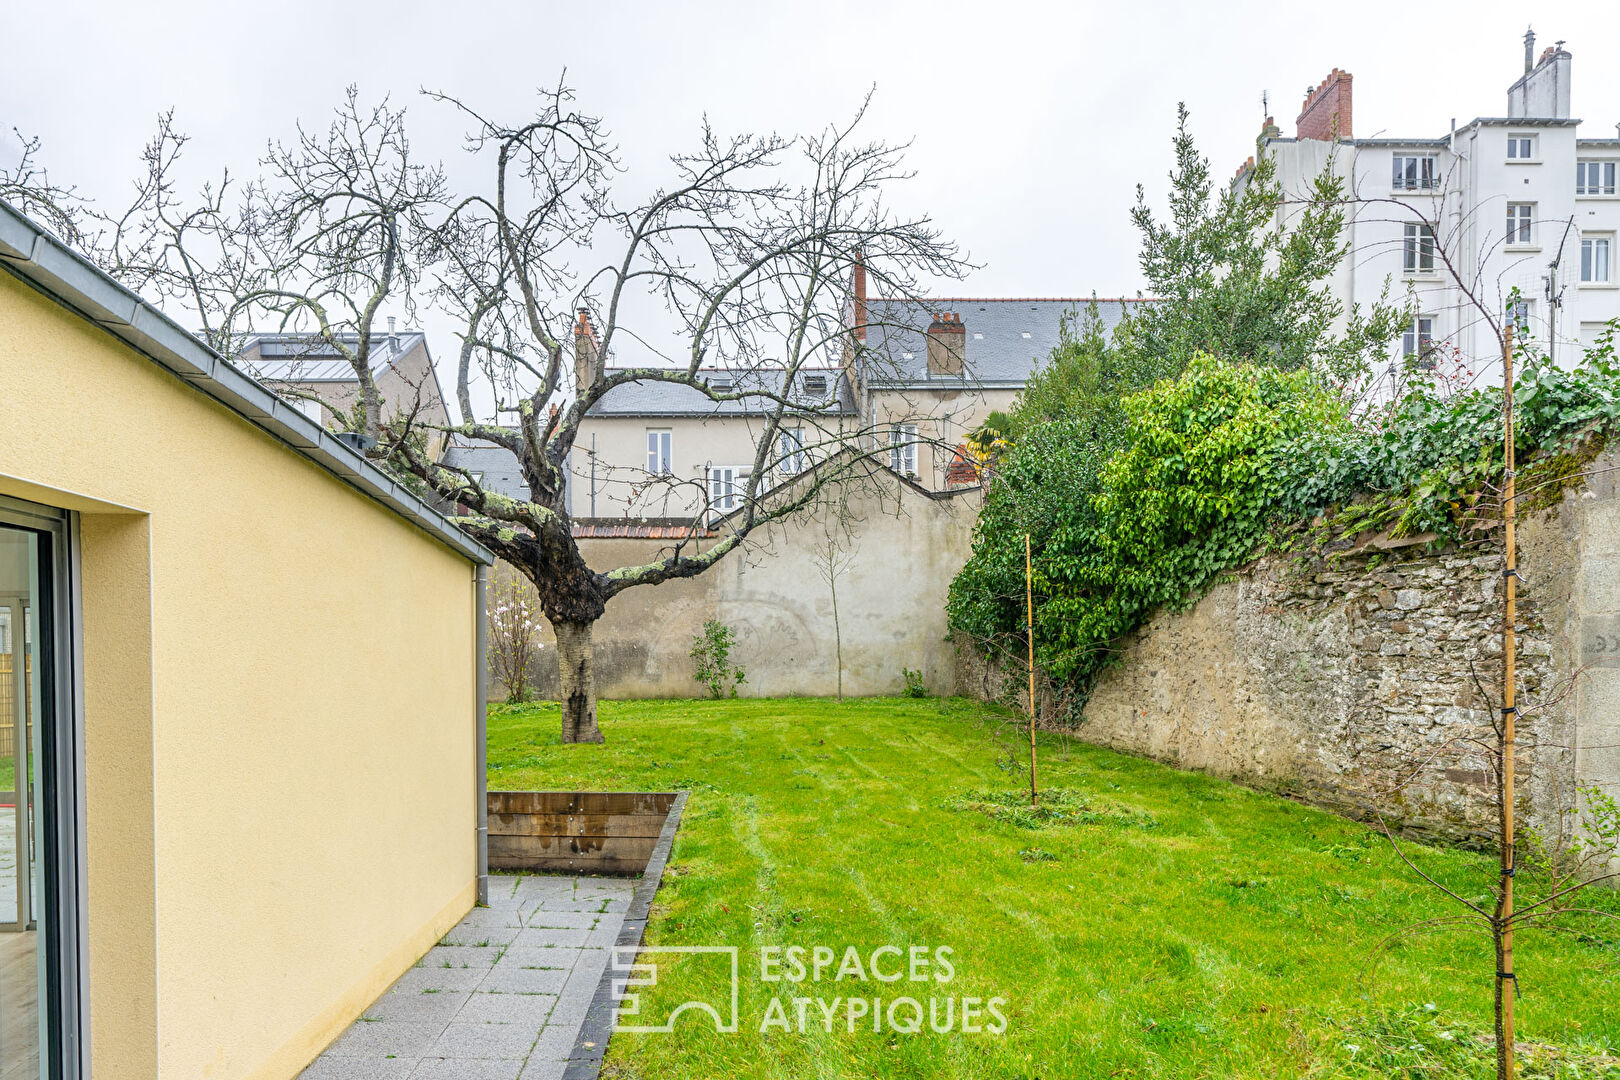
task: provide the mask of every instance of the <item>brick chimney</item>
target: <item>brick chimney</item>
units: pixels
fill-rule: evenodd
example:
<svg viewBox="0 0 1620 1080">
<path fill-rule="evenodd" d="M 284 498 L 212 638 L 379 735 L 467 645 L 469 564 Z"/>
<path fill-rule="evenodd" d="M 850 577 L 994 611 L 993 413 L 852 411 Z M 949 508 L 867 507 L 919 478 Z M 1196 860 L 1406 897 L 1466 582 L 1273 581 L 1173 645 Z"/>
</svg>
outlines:
<svg viewBox="0 0 1620 1080">
<path fill-rule="evenodd" d="M 927 371 L 930 376 L 962 375 L 964 365 L 966 336 L 965 327 L 956 312 L 937 313 L 927 332 Z"/>
<path fill-rule="evenodd" d="M 1352 138 L 1352 75 L 1335 67 L 1328 77 L 1317 86 L 1308 91 L 1296 123 L 1296 134 L 1298 139 L 1329 140 L 1347 140 Z"/>
<path fill-rule="evenodd" d="M 855 255 L 852 279 L 853 307 L 853 323 L 856 339 L 864 344 L 867 337 L 867 282 L 863 253 L 858 250 Z"/>
<path fill-rule="evenodd" d="M 574 330 L 574 367 L 576 383 L 575 391 L 578 395 L 595 382 L 601 370 L 599 339 L 591 321 L 588 308 L 582 307 L 577 310 L 577 320 Z"/>
</svg>

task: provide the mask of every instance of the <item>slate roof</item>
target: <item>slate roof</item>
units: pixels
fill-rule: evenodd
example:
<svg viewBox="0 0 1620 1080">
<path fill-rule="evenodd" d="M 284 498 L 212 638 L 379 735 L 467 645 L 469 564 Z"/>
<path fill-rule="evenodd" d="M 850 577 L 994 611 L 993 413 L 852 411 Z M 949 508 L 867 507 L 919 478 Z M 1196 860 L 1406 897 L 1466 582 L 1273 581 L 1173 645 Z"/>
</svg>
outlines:
<svg viewBox="0 0 1620 1080">
<path fill-rule="evenodd" d="M 353 369 L 335 348 L 325 341 L 302 334 L 261 334 L 248 334 L 238 360 L 261 380 L 303 382 L 356 381 Z M 371 337 L 371 373 L 376 376 L 425 341 L 425 335 L 418 331 L 403 331 L 394 335 L 376 334 Z M 357 333 L 336 335 L 351 349 L 360 339 Z"/>
<path fill-rule="evenodd" d="M 1072 313 L 1077 320 L 1092 298 L 944 298 L 915 301 L 880 298 L 868 300 L 866 345 L 870 353 L 870 383 L 874 386 L 931 386 L 963 384 L 997 388 L 1021 388 L 1059 342 L 1061 320 Z M 954 312 L 965 329 L 964 375 L 958 376 L 928 375 L 925 334 L 936 313 Z M 1111 333 L 1130 306 L 1154 302 L 1150 300 L 1098 299 L 1097 304 L 1104 328 Z"/>
<path fill-rule="evenodd" d="M 715 402 L 694 387 L 674 383 L 642 382 L 621 384 L 608 391 L 588 412 L 591 417 L 673 417 L 764 416 L 775 409 L 775 400 L 759 397 Z M 698 374 L 718 391 L 721 380 L 732 379 L 731 393 L 769 393 L 803 404 L 805 412 L 815 411 L 831 415 L 853 415 L 856 411 L 854 395 L 842 372 L 833 368 L 800 368 L 793 393 L 782 393 L 785 371 L 757 370 L 738 372 L 720 368 L 702 368 Z M 825 388 L 818 392 L 808 387 L 819 376 Z"/>
<path fill-rule="evenodd" d="M 454 435 L 441 456 L 441 462 L 448 467 L 464 468 L 482 477 L 481 484 L 487 490 L 516 499 L 525 500 L 531 497 L 527 483 L 524 479 L 516 456 L 503 447 Z"/>
</svg>

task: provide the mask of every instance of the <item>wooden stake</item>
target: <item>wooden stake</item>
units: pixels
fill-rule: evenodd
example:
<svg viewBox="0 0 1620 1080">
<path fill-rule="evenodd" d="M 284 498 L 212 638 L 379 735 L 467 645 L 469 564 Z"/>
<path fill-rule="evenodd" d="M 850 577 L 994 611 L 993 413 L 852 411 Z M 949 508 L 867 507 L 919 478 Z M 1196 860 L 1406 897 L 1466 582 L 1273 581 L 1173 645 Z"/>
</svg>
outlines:
<svg viewBox="0 0 1620 1080">
<path fill-rule="evenodd" d="M 1513 324 L 1508 322 L 1504 347 L 1504 404 L 1505 478 L 1503 509 L 1504 535 L 1504 617 L 1503 636 L 1504 672 L 1502 727 L 1502 848 L 1501 853 L 1502 885 L 1498 916 L 1500 923 L 1500 965 L 1497 976 L 1497 993 L 1501 996 L 1500 1074 L 1511 1080 L 1515 1072 L 1514 1007 L 1517 987 L 1514 970 L 1512 917 L 1514 908 L 1515 743 L 1516 737 L 1515 638 L 1516 606 L 1515 466 L 1513 360 Z"/>
<path fill-rule="evenodd" d="M 1031 536 L 1026 532 L 1026 607 L 1030 728 L 1031 780 L 1032 808 L 1038 808 L 1037 762 L 1036 753 L 1036 712 L 1035 667 L 1033 636 L 1032 573 Z"/>
</svg>

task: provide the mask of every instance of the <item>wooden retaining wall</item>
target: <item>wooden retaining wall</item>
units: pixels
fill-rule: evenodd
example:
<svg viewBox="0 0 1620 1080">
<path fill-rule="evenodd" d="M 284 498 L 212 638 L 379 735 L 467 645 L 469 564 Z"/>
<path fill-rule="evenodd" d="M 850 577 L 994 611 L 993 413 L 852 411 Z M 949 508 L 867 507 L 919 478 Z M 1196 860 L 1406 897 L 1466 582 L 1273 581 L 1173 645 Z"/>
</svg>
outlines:
<svg viewBox="0 0 1620 1080">
<path fill-rule="evenodd" d="M 533 792 L 488 791 L 488 861 L 491 869 L 557 871 L 580 873 L 637 874 L 645 870 L 677 794 L 670 792 Z"/>
</svg>

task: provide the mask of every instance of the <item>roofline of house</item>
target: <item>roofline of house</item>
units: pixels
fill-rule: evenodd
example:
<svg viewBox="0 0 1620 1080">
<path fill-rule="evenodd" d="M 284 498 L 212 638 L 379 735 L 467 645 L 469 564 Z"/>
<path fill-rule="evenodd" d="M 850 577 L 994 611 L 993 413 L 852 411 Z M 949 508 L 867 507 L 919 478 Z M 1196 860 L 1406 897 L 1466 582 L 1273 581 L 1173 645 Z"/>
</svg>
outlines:
<svg viewBox="0 0 1620 1080">
<path fill-rule="evenodd" d="M 495 556 L 356 451 L 240 369 L 10 205 L 0 199 L 0 262 L 12 275 L 113 336 L 345 482 L 474 562 L 492 566 Z"/>
</svg>

